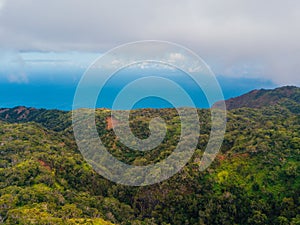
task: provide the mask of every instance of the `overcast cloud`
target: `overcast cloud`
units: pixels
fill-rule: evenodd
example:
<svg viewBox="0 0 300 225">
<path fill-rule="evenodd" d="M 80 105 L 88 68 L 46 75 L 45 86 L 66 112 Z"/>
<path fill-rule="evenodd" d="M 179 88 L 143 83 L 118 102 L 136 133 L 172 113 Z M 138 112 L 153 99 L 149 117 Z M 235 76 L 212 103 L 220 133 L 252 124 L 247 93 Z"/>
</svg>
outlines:
<svg viewBox="0 0 300 225">
<path fill-rule="evenodd" d="M 260 77 L 271 80 L 279 85 L 288 84 L 300 85 L 300 40 L 300 1 L 294 0 L 195 0 L 156 0 L 146 1 L 134 0 L 120 1 L 112 0 L 108 1 L 96 0 L 0 0 L 0 51 L 12 50 L 17 51 L 70 51 L 93 51 L 104 52 L 118 45 L 128 42 L 146 39 L 156 39 L 175 42 L 190 48 L 206 60 L 216 73 L 229 76 Z"/>
</svg>

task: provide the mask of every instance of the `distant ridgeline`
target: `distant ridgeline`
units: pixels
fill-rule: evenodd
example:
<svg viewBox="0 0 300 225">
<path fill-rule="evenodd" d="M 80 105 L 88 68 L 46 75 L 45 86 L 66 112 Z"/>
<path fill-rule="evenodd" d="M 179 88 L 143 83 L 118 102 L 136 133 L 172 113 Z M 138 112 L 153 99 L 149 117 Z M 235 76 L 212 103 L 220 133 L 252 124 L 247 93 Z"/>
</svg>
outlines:
<svg viewBox="0 0 300 225">
<path fill-rule="evenodd" d="M 205 171 L 199 172 L 199 162 L 204 151 L 210 134 L 210 109 L 198 109 L 201 128 L 198 145 L 193 157 L 181 171 L 169 179 L 158 184 L 144 187 L 129 187 L 116 184 L 105 179 L 94 171 L 84 159 L 78 150 L 72 131 L 72 112 L 19 107 L 8 109 L 0 109 L 0 224 L 166 224 L 300 224 L 300 87 L 283 87 L 272 90 L 255 90 L 239 97 L 227 100 L 226 104 L 228 109 L 226 134 L 221 149 L 212 165 Z M 111 125 L 115 122 L 108 109 L 96 109 L 96 121 L 99 137 L 112 155 L 122 161 L 133 165 L 142 166 L 160 161 L 169 156 L 176 147 L 180 137 L 180 119 L 175 109 L 142 109 L 132 110 L 130 118 L 130 126 L 133 133 L 140 138 L 146 138 L 150 135 L 149 122 L 151 118 L 159 116 L 165 120 L 168 130 L 162 143 L 153 150 L 142 152 L 132 150 L 122 144 L 115 135 Z M 217 102 L 213 107 L 219 107 Z"/>
<path fill-rule="evenodd" d="M 272 105 L 278 105 L 288 108 L 291 112 L 300 113 L 299 103 L 300 105 L 300 88 L 292 86 L 286 86 L 270 90 L 262 89 L 258 90 L 254 90 L 244 95 L 226 100 L 226 105 L 228 110 L 246 107 L 249 108 L 259 108 L 266 107 Z M 216 108 L 220 105 L 217 103 L 213 106 Z"/>
<path fill-rule="evenodd" d="M 300 113 L 299 103 L 300 105 L 300 88 L 293 86 L 285 86 L 278 88 L 269 90 L 263 89 L 258 90 L 254 90 L 246 94 L 233 98 L 231 98 L 225 101 L 227 110 L 230 110 L 240 108 L 260 108 L 272 106 L 280 106 L 285 108 L 295 113 Z M 46 124 L 51 122 L 51 128 L 54 129 L 58 124 L 54 123 L 59 121 L 61 122 L 70 116 L 70 112 L 59 110 L 53 110 L 30 108 L 22 106 L 20 106 L 13 108 L 0 108 L 0 119 L 9 122 L 37 122 L 45 125 Z M 220 104 L 218 102 L 213 105 L 213 108 L 218 108 Z M 70 126 L 70 122 L 68 119 L 69 124 Z"/>
<path fill-rule="evenodd" d="M 6 121 L 12 123 L 13 123 L 36 122 L 48 128 L 56 131 L 60 131 L 71 125 L 71 113 L 66 111 L 56 110 L 49 110 L 43 109 L 29 108 L 21 106 L 19 106 L 14 108 L 8 109 L 10 108 L 4 108 L 0 109 L 0 120 Z"/>
</svg>

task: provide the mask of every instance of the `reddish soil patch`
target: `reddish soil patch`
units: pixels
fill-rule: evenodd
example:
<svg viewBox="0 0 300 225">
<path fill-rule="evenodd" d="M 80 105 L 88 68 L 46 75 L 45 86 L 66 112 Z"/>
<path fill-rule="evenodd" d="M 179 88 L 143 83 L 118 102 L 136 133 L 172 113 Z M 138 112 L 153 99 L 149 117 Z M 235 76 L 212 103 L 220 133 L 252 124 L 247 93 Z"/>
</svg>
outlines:
<svg viewBox="0 0 300 225">
<path fill-rule="evenodd" d="M 248 153 L 241 153 L 239 154 L 235 154 L 234 157 L 246 158 L 250 156 L 249 155 Z"/>
<path fill-rule="evenodd" d="M 17 112 L 15 113 L 20 114 L 22 112 L 26 110 L 26 108 L 24 107 L 19 107 L 15 109 L 14 112 Z"/>
<path fill-rule="evenodd" d="M 42 160 L 38 160 L 38 161 L 41 165 L 42 166 L 48 170 L 49 171 L 51 171 L 51 167 L 45 162 Z"/>
<path fill-rule="evenodd" d="M 111 117 L 107 117 L 106 120 L 107 125 L 107 129 L 113 129 L 114 126 L 118 125 L 118 120 L 110 116 Z"/>
<path fill-rule="evenodd" d="M 225 155 L 220 155 L 220 154 L 215 157 L 220 161 L 224 161 L 226 159 Z"/>
<path fill-rule="evenodd" d="M 0 113 L 3 113 L 9 110 L 10 109 L 2 109 L 1 108 Z"/>
<path fill-rule="evenodd" d="M 23 114 L 18 117 L 18 120 L 26 119 L 30 112 L 29 110 L 25 110 Z"/>
<path fill-rule="evenodd" d="M 60 147 L 64 147 L 66 145 L 64 144 L 66 143 L 62 142 L 58 144 Z"/>
</svg>

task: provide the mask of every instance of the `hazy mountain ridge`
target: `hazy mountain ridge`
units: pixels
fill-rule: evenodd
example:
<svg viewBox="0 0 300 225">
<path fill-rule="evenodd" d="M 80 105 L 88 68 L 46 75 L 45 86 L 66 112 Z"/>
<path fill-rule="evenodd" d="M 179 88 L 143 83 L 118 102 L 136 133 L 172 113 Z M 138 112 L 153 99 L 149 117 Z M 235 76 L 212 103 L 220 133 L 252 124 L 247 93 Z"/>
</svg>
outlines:
<svg viewBox="0 0 300 225">
<path fill-rule="evenodd" d="M 300 88 L 293 86 L 286 86 L 273 89 L 267 89 L 253 90 L 243 95 L 225 100 L 226 106 L 228 110 L 236 109 L 241 108 L 259 108 L 277 105 L 285 107 L 294 113 L 299 113 L 300 111 L 299 107 L 297 107 L 300 102 Z M 70 122 L 71 115 L 70 112 L 61 110 L 54 109 L 50 110 L 46 109 L 38 109 L 30 107 L 21 106 L 17 106 L 13 108 L 0 108 L 0 120 L 11 122 L 35 122 L 40 123 L 51 129 L 61 130 L 71 123 Z M 66 119 L 68 123 L 63 126 L 56 121 L 58 121 L 66 123 Z M 216 102 L 213 107 L 217 109 L 220 103 Z"/>
<path fill-rule="evenodd" d="M 228 110 L 246 107 L 249 108 L 259 108 L 266 107 L 272 105 L 280 105 L 286 107 L 293 112 L 299 113 L 300 109 L 295 107 L 296 105 L 300 103 L 300 88 L 293 86 L 285 86 L 274 89 L 266 90 L 267 89 L 254 90 L 250 92 L 240 96 L 226 100 L 225 103 Z M 213 106 L 218 109 L 219 103 L 217 103 Z"/>
</svg>

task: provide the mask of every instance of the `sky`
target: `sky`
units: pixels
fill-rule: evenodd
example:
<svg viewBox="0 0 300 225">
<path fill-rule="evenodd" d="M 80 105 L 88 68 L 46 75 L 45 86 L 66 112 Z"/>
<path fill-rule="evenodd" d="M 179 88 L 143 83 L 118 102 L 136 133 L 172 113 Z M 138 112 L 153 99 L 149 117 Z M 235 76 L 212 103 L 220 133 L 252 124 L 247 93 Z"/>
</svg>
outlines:
<svg viewBox="0 0 300 225">
<path fill-rule="evenodd" d="M 174 0 L 155 0 L 149 1 L 129 0 L 125 1 L 115 0 L 106 1 L 100 0 L 53 0 L 49 1 L 33 0 L 0 0 L 0 47 L 1 51 L 93 51 L 104 52 L 123 43 L 147 39 L 157 39 L 179 43 L 193 50 L 208 62 L 213 68 L 216 73 L 228 76 L 261 77 L 271 80 L 280 85 L 291 84 L 300 84 L 299 78 L 300 44 L 300 1 L 290 0 L 228 0 L 224 1 L 216 0 L 188 0 L 184 1 Z"/>
<path fill-rule="evenodd" d="M 50 82 L 64 82 L 61 76 L 65 71 L 69 71 L 67 79 L 72 82 L 77 81 L 89 64 L 102 54 L 119 45 L 140 40 L 160 40 L 173 42 L 185 46 L 199 55 L 222 80 L 252 82 L 257 80 L 259 86 L 272 86 L 293 85 L 300 86 L 299 74 L 300 54 L 300 1 L 292 0 L 195 0 L 154 0 L 150 1 L 130 0 L 125 1 L 117 0 L 53 0 L 49 1 L 37 0 L 0 0 L 0 80 L 15 84 L 29 84 L 45 77 Z M 51 69 L 51 73 L 41 73 L 46 67 Z"/>
</svg>

